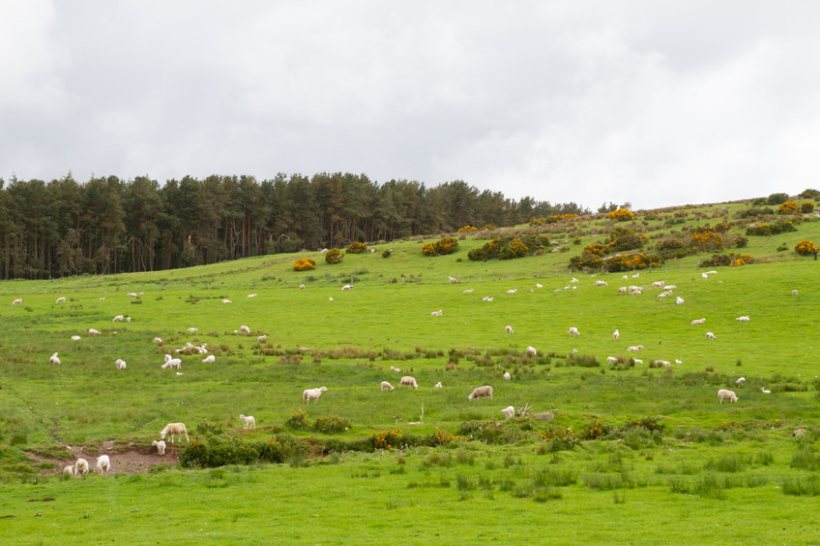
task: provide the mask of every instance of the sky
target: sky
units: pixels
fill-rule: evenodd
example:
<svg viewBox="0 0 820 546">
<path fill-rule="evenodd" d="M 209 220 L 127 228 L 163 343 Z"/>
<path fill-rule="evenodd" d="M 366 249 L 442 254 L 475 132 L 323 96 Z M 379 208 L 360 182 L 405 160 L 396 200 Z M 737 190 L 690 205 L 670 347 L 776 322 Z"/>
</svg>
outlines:
<svg viewBox="0 0 820 546">
<path fill-rule="evenodd" d="M 630 202 L 635 209 L 742 199 L 782 192 L 793 194 L 820 184 L 820 3 L 809 1 L 525 1 L 435 1 L 117 0 L 0 0 L 0 178 L 52 180 L 70 173 L 79 181 L 112 174 L 128 180 L 144 174 L 159 181 L 190 176 L 251 174 L 261 180 L 282 173 L 353 172 L 383 183 L 391 179 L 417 180 L 431 186 L 458 179 L 511 197 L 575 203 L 594 208 L 605 202 Z"/>
</svg>

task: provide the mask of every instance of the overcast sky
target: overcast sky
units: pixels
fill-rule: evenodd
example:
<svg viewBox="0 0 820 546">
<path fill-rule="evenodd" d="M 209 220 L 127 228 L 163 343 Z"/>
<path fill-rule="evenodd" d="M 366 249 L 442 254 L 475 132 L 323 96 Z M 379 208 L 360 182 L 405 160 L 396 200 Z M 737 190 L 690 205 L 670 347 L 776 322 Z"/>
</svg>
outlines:
<svg viewBox="0 0 820 546">
<path fill-rule="evenodd" d="M 187 175 L 248 174 L 267 179 L 279 172 L 310 174 L 322 171 L 363 173 L 380 182 L 395 178 L 413 179 L 433 185 L 457 179 L 510 196 L 597 206 L 606 201 L 629 201 L 637 208 L 730 200 L 820 187 L 820 2 L 672 1 L 352 1 L 0 0 L 0 177 L 54 179 L 71 172 L 81 182 L 93 175 L 149 176 L 162 182 Z"/>
</svg>

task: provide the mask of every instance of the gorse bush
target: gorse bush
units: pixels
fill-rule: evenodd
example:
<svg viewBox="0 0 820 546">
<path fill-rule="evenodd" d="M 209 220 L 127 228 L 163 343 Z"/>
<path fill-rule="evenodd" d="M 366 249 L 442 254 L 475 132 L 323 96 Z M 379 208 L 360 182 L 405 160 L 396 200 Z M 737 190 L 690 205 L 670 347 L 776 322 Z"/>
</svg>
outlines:
<svg viewBox="0 0 820 546">
<path fill-rule="evenodd" d="M 468 254 L 468 258 L 473 261 L 496 259 L 509 259 L 522 257 L 535 254 L 542 251 L 550 244 L 547 236 L 537 234 L 529 232 L 521 232 L 513 236 L 506 236 L 498 237 L 485 243 L 482 247 L 473 249 Z"/>
<path fill-rule="evenodd" d="M 456 251 L 459 245 L 458 240 L 453 237 L 443 237 L 438 241 L 427 243 L 422 246 L 422 253 L 427 256 L 432 256 L 447 255 Z"/>
<path fill-rule="evenodd" d="M 797 230 L 791 222 L 783 220 L 778 220 L 777 222 L 771 223 L 763 223 L 755 224 L 747 228 L 746 233 L 747 235 L 758 236 L 766 236 L 775 235 L 780 233 L 793 232 Z"/>
<path fill-rule="evenodd" d="M 353 254 L 358 254 L 365 253 L 368 248 L 366 244 L 358 241 L 354 241 L 347 246 L 346 249 L 347 252 Z"/>
<path fill-rule="evenodd" d="M 350 428 L 350 423 L 347 418 L 339 416 L 324 416 L 322 417 L 318 417 L 314 422 L 312 427 L 314 431 L 330 434 L 344 432 Z"/>
<path fill-rule="evenodd" d="M 794 201 L 789 200 L 780 204 L 778 208 L 778 214 L 793 214 L 798 211 L 798 204 Z"/>
<path fill-rule="evenodd" d="M 340 263 L 344 256 L 343 252 L 337 248 L 332 248 L 325 253 L 325 259 L 326 263 L 331 265 Z"/>
<path fill-rule="evenodd" d="M 796 253 L 802 256 L 807 256 L 816 255 L 820 249 L 819 247 L 809 240 L 802 240 L 796 244 L 794 249 Z"/>
<path fill-rule="evenodd" d="M 625 208 L 619 208 L 615 210 L 608 213 L 608 218 L 618 221 L 626 221 L 631 220 L 635 217 L 635 213 Z"/>
<path fill-rule="evenodd" d="M 314 270 L 316 266 L 315 260 L 306 257 L 302 257 L 293 262 L 293 271 L 303 271 Z"/>
<path fill-rule="evenodd" d="M 751 255 L 730 253 L 728 254 L 719 254 L 715 255 L 710 259 L 702 261 L 698 267 L 734 266 L 741 266 L 754 263 L 754 259 Z"/>
</svg>

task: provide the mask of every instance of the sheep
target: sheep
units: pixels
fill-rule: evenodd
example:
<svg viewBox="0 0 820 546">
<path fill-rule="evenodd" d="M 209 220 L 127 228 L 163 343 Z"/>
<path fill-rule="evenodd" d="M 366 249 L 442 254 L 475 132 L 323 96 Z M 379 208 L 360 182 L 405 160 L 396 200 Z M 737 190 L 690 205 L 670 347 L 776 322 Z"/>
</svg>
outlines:
<svg viewBox="0 0 820 546">
<path fill-rule="evenodd" d="M 443 386 L 442 382 L 438 382 L 434 385 L 434 389 L 435 389 L 439 390 L 443 388 Z"/>
<path fill-rule="evenodd" d="M 381 381 L 380 386 L 380 390 L 383 392 L 391 391 L 394 390 L 394 386 L 392 384 L 387 381 Z"/>
<path fill-rule="evenodd" d="M 211 364 L 215 362 L 215 356 L 213 355 L 208 355 L 207 357 L 202 360 L 202 362 L 207 364 Z"/>
<path fill-rule="evenodd" d="M 489 397 L 491 400 L 493 397 L 493 387 L 488 385 L 485 386 L 477 387 L 468 395 L 468 400 L 472 401 L 484 397 Z"/>
<path fill-rule="evenodd" d="M 157 337 L 156 336 L 153 340 L 153 341 L 156 345 L 160 346 L 163 344 L 163 340 L 161 338 Z"/>
<path fill-rule="evenodd" d="M 771 390 L 770 390 L 765 387 L 761 387 L 761 392 L 764 394 L 771 394 Z"/>
<path fill-rule="evenodd" d="M 745 383 L 746 382 L 746 378 L 744 377 L 740 377 L 735 381 L 735 385 L 738 386 L 739 386 Z"/>
<path fill-rule="evenodd" d="M 666 291 L 671 291 L 676 289 L 678 287 L 675 285 L 666 285 L 662 288 Z"/>
<path fill-rule="evenodd" d="M 174 368 L 178 370 L 181 368 L 182 361 L 178 358 L 172 358 L 170 354 L 165 354 L 165 361 L 161 368 L 164 369 Z"/>
<path fill-rule="evenodd" d="M 232 300 L 225 298 L 226 299 L 222 299 L 222 303 L 224 304 L 228 304 L 232 303 Z"/>
<path fill-rule="evenodd" d="M 721 389 L 717 391 L 718 400 L 721 404 L 725 401 L 729 401 L 735 403 L 737 402 L 737 398 L 736 394 L 732 391 L 727 389 Z"/>
<path fill-rule="evenodd" d="M 334 302 L 334 298 L 331 296 L 329 296 L 328 299 L 328 301 L 332 302 L 333 300 Z"/>
<path fill-rule="evenodd" d="M 466 294 L 472 294 L 474 291 L 474 289 L 470 288 L 471 289 L 467 289 L 463 290 L 463 293 Z"/>
<path fill-rule="evenodd" d="M 602 280 L 598 280 L 594 282 L 596 286 L 608 286 L 608 282 Z"/>
<path fill-rule="evenodd" d="M 319 252 L 323 254 L 324 254 L 328 252 L 329 250 L 328 248 L 324 248 Z"/>
<path fill-rule="evenodd" d="M 100 331 L 94 328 L 90 328 L 87 330 L 87 334 L 90 336 L 96 336 L 100 335 Z"/>
<path fill-rule="evenodd" d="M 661 288 L 666 284 L 665 281 L 659 280 L 660 281 L 655 281 L 651 283 L 651 286 L 655 288 Z"/>
<path fill-rule="evenodd" d="M 539 289 L 543 288 L 543 285 L 540 283 L 536 283 L 535 286 L 538 290 Z"/>
<path fill-rule="evenodd" d="M 568 329 L 568 334 L 572 336 L 573 337 L 577 337 L 581 334 L 580 333 L 577 327 L 573 326 Z"/>
<path fill-rule="evenodd" d="M 806 429 L 804 428 L 797 428 L 792 432 L 792 436 L 795 437 L 804 437 L 806 434 Z"/>
<path fill-rule="evenodd" d="M 127 292 L 127 297 L 136 298 L 140 297 L 139 296 L 139 294 L 135 292 L 129 292 L 128 294 Z"/>
<path fill-rule="evenodd" d="M 401 369 L 397 367 L 393 366 L 389 366 L 391 367 L 389 368 L 392 372 L 399 373 L 401 372 Z"/>
<path fill-rule="evenodd" d="M 455 284 L 459 282 L 459 279 L 456 277 L 452 276 L 448 276 L 448 280 L 450 284 Z"/>
<path fill-rule="evenodd" d="M 682 363 L 684 362 L 680 359 L 677 359 L 677 357 L 674 361 L 676 365 L 684 364 Z"/>
<path fill-rule="evenodd" d="M 152 446 L 157 448 L 158 455 L 163 456 L 165 455 L 166 448 L 167 446 L 165 441 L 163 440 L 155 440 L 153 441 L 152 442 Z"/>
<path fill-rule="evenodd" d="M 509 406 L 500 410 L 500 414 L 501 413 L 506 417 L 504 418 L 510 419 L 514 417 L 515 415 L 515 409 L 513 406 Z"/>
<path fill-rule="evenodd" d="M 73 341 L 77 341 L 81 340 L 81 336 L 77 335 L 72 335 L 70 339 Z"/>
<path fill-rule="evenodd" d="M 736 318 L 736 321 L 745 322 L 751 321 L 749 316 L 741 316 Z"/>
<path fill-rule="evenodd" d="M 110 459 L 108 455 L 104 454 L 97 457 L 96 464 L 96 469 L 97 473 L 101 474 L 105 474 L 105 473 L 110 471 L 111 467 Z"/>
<path fill-rule="evenodd" d="M 343 291 L 348 291 L 353 289 L 353 285 L 349 284 L 346 284 L 341 287 L 342 292 Z"/>
<path fill-rule="evenodd" d="M 127 368 L 127 362 L 120 358 L 118 358 L 115 362 L 116 369 L 121 370 L 123 370 Z"/>
<path fill-rule="evenodd" d="M 174 438 L 176 435 L 181 442 L 183 433 L 185 436 L 186 442 L 190 441 L 188 436 L 187 429 L 184 423 L 178 422 L 174 423 L 168 423 L 160 432 L 161 440 L 165 440 L 166 436 L 170 435 L 170 440 L 173 445 L 174 442 Z"/>
<path fill-rule="evenodd" d="M 612 365 L 613 364 L 617 364 L 618 362 L 618 358 L 613 356 L 608 356 L 607 358 L 607 362 Z"/>
<path fill-rule="evenodd" d="M 638 364 L 642 365 L 644 363 L 642 359 L 634 358 L 633 357 L 633 361 L 636 365 Z"/>
<path fill-rule="evenodd" d="M 73 476 L 74 474 L 74 465 L 68 465 L 63 468 L 62 473 L 63 475 L 68 476 Z"/>
<path fill-rule="evenodd" d="M 239 329 L 239 333 L 245 335 L 249 335 L 251 332 L 250 328 L 246 325 L 241 325 Z"/>
<path fill-rule="evenodd" d="M 187 333 L 192 334 L 198 333 L 199 331 L 199 329 L 195 327 L 191 327 L 187 328 Z"/>
<path fill-rule="evenodd" d="M 505 332 L 508 334 L 513 334 L 513 329 L 511 325 L 506 325 L 505 328 Z"/>
<path fill-rule="evenodd" d="M 51 355 L 49 359 L 49 363 L 53 365 L 60 365 L 61 361 L 58 356 L 58 352 L 56 352 Z"/>
<path fill-rule="evenodd" d="M 441 310 L 432 311 L 431 314 L 431 316 L 438 317 L 443 316 L 443 310 L 439 309 Z"/>
<path fill-rule="evenodd" d="M 657 295 L 657 298 L 665 298 L 671 296 L 673 293 L 670 291 L 664 291 Z"/>
<path fill-rule="evenodd" d="M 261 335 L 257 337 L 257 339 L 259 343 L 263 343 L 267 341 L 268 336 L 266 335 Z"/>
<path fill-rule="evenodd" d="M 502 377 L 503 379 L 507 381 L 511 380 L 511 374 L 507 371 L 505 371 Z"/>
<path fill-rule="evenodd" d="M 11 304 L 14 305 L 18 305 L 23 303 L 23 299 L 21 298 L 17 298 L 13 300 Z"/>
<path fill-rule="evenodd" d="M 796 289 L 795 289 L 791 291 L 791 295 L 793 296 L 797 296 L 799 295 L 799 291 Z"/>
<path fill-rule="evenodd" d="M 639 278 L 641 273 L 637 272 L 635 273 L 630 277 L 635 278 Z"/>
<path fill-rule="evenodd" d="M 125 319 L 124 315 L 118 315 L 114 317 L 113 316 L 112 322 L 124 322 L 125 320 Z"/>
<path fill-rule="evenodd" d="M 706 318 L 698 318 L 700 319 L 695 319 L 690 322 L 690 325 L 701 325 L 705 323 L 706 322 Z"/>
<path fill-rule="evenodd" d="M 253 298 L 257 297 L 257 294 L 256 293 L 252 293 L 247 295 L 247 298 Z"/>
<path fill-rule="evenodd" d="M 517 289 L 510 289 L 505 292 L 509 295 L 513 295 L 517 293 Z"/>
<path fill-rule="evenodd" d="M 634 296 L 643 294 L 642 293 L 642 289 L 640 288 L 634 288 L 630 290 L 630 295 Z"/>
<path fill-rule="evenodd" d="M 629 289 L 625 286 L 621 286 L 623 287 L 619 287 L 618 292 L 623 295 L 623 294 L 627 294 L 628 290 Z"/>
<path fill-rule="evenodd" d="M 490 296 L 485 296 L 481 299 L 485 302 L 492 302 L 494 298 Z"/>
<path fill-rule="evenodd" d="M 526 349 L 526 351 L 529 356 L 535 357 L 537 354 L 537 350 L 532 346 L 528 346 Z"/>
<path fill-rule="evenodd" d="M 415 378 L 411 376 L 402 376 L 400 380 L 400 385 L 404 385 L 409 386 L 415 389 L 419 388 Z"/>
<path fill-rule="evenodd" d="M 55 303 L 57 304 L 61 304 L 66 302 L 66 298 L 61 296 L 61 297 L 56 298 Z"/>
<path fill-rule="evenodd" d="M 328 390 L 326 387 L 322 386 L 323 387 L 306 389 L 303 392 L 303 401 L 307 404 L 310 400 L 314 400 L 318 401 L 322 394 Z"/>
<path fill-rule="evenodd" d="M 612 339 L 616 341 L 619 339 L 620 335 L 619 331 L 617 328 L 613 331 L 612 335 Z"/>
<path fill-rule="evenodd" d="M 89 464 L 87 460 L 83 458 L 78 458 L 75 463 L 74 468 L 74 476 L 86 476 L 89 472 Z"/>
<path fill-rule="evenodd" d="M 243 429 L 254 429 L 256 426 L 256 424 L 254 416 L 248 416 L 240 414 L 239 417 L 243 424 Z"/>
<path fill-rule="evenodd" d="M 573 283 L 577 283 L 580 281 L 576 278 L 574 277 L 568 282 Z"/>
<path fill-rule="evenodd" d="M 677 298 L 676 296 L 675 303 L 676 305 L 680 305 L 684 303 L 685 303 L 685 301 L 682 297 L 678 296 Z"/>
<path fill-rule="evenodd" d="M 671 364 L 669 361 L 660 359 L 656 359 L 651 362 L 650 365 L 651 368 L 658 368 L 662 367 L 667 368 L 671 366 Z"/>
<path fill-rule="evenodd" d="M 706 339 L 713 340 L 717 339 L 716 338 L 716 335 L 712 332 L 711 331 L 707 331 L 705 335 Z"/>
<path fill-rule="evenodd" d="M 629 352 L 637 352 L 641 351 L 644 347 L 645 346 L 638 344 L 640 345 L 631 346 L 627 347 L 626 351 L 627 350 Z"/>
</svg>

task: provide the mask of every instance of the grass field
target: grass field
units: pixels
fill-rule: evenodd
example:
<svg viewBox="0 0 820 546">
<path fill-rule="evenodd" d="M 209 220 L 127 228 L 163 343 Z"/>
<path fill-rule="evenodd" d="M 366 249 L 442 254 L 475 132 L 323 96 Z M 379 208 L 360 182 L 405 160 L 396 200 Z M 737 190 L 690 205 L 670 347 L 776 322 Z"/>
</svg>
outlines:
<svg viewBox="0 0 820 546">
<path fill-rule="evenodd" d="M 465 255 L 486 240 L 467 236 L 455 254 L 431 258 L 420 254 L 421 240 L 374 244 L 378 252 L 346 256 L 340 265 L 327 265 L 319 252 L 261 257 L 189 269 L 124 275 L 0 283 L 0 462 L 0 540 L 4 543 L 130 543 L 457 544 L 478 540 L 507 544 L 638 543 L 820 544 L 817 492 L 820 488 L 818 364 L 820 285 L 819 264 L 792 251 L 798 240 L 820 241 L 820 220 L 807 214 L 794 232 L 750 239 L 743 251 L 757 261 L 742 267 L 697 268 L 707 254 L 667 261 L 661 268 L 633 273 L 584 274 L 567 270 L 569 259 L 589 243 L 604 239 L 614 224 L 604 217 L 549 225 L 545 232 L 569 250 L 506 261 L 471 262 Z M 725 219 L 738 234 L 747 226 L 736 216 L 748 202 L 644 212 L 626 225 L 646 234 L 650 246 L 658 237 Z M 187 422 L 194 448 L 173 450 L 145 472 L 124 471 L 117 457 L 148 453 L 161 428 L 170 421 Z M 89 455 L 110 452 L 115 474 L 63 480 L 58 471 L 75 458 L 66 446 Z M 187 343 L 206 343 L 217 362 L 205 365 L 200 354 L 182 354 L 182 374 L 161 367 L 163 355 Z M 272 445 L 283 464 L 237 463 L 245 449 Z M 526 406 L 533 412 L 551 412 L 555 420 L 503 419 L 500 408 Z M 298 255 L 316 258 L 316 271 L 295 273 L 290 265 Z M 322 385 L 329 389 L 317 403 L 303 404 L 301 390 Z M 466 400 L 478 385 L 493 385 L 494 399 Z M 739 395 L 737 404 L 718 404 L 717 389 L 730 387 Z M 256 416 L 257 430 L 241 431 L 240 413 Z M 673 297 L 659 298 L 655 280 L 676 286 Z M 195 447 L 217 456 L 209 465 L 191 455 Z M 418 379 L 418 390 L 397 386 L 405 373 Z M 620 295 L 619 286 L 644 286 L 641 296 Z M 393 392 L 379 392 L 382 379 L 397 385 Z M 671 362 L 670 367 L 649 368 L 656 358 Z M 56 351 L 63 363 L 52 367 L 47 358 Z M 345 424 L 336 431 L 319 426 L 324 422 Z M 114 369 L 117 357 L 127 361 L 127 370 Z M 606 357 L 622 357 L 623 365 L 611 366 Z M 251 327 L 251 336 L 236 333 L 242 324 Z M 807 429 L 804 438 L 791 437 L 796 428 Z M 111 322 L 115 315 L 128 316 L 131 322 Z M 626 347 L 641 344 L 644 350 L 631 354 Z"/>
</svg>

